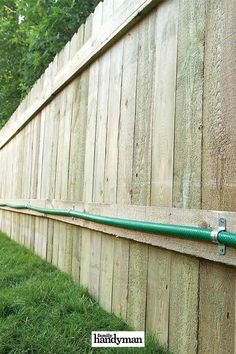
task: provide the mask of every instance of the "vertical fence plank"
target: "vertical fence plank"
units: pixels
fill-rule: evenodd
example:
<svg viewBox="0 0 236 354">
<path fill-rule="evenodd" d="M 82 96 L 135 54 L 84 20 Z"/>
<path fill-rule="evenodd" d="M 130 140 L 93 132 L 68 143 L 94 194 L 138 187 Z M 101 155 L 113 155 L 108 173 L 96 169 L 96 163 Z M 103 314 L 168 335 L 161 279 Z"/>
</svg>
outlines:
<svg viewBox="0 0 236 354">
<path fill-rule="evenodd" d="M 205 13 L 205 1 L 190 1 L 180 0 L 179 5 L 178 38 L 177 84 L 176 91 L 175 149 L 174 169 L 173 206 L 189 208 L 201 208 L 201 174 L 202 162 L 201 158 L 202 138 L 202 115 L 203 93 L 203 67 L 204 45 Z M 192 261 L 182 256 L 178 256 L 173 253 L 171 267 L 171 277 L 169 343 L 171 349 L 178 353 L 186 352 L 191 353 L 197 353 L 198 303 L 199 271 L 198 260 Z M 191 319 L 191 326 L 188 325 Z"/>
<path fill-rule="evenodd" d="M 95 151 L 94 174 L 94 179 L 93 202 L 103 202 L 105 199 L 105 179 L 106 157 L 107 131 L 109 104 L 110 81 L 111 61 L 111 52 L 109 51 L 100 58 L 99 65 L 99 87 L 98 94 L 97 117 L 97 123 L 96 136 Z M 99 278 L 99 289 L 98 298 L 100 303 L 107 311 L 111 311 L 112 287 L 113 261 L 114 240 L 110 237 L 103 234 L 96 234 L 96 242 L 100 244 L 101 243 L 100 265 Z M 113 14 L 113 0 L 105 0 L 103 4 L 102 23 L 106 23 L 110 19 Z"/>
<path fill-rule="evenodd" d="M 82 185 L 84 169 L 83 171 L 85 135 L 85 124 L 87 116 L 82 109 L 82 116 L 77 107 L 83 106 L 83 100 L 84 98 L 81 94 L 80 85 L 83 84 L 82 77 L 70 83 L 68 91 L 67 106 L 67 129 L 66 127 L 67 137 L 66 145 L 63 150 L 66 150 L 66 164 L 67 168 L 65 170 L 66 177 L 65 186 L 63 192 L 63 198 L 67 200 L 82 200 Z M 65 225 L 65 239 L 64 241 L 65 245 L 64 256 L 62 255 L 64 259 L 64 271 L 72 274 L 73 240 L 74 235 L 73 231 L 73 227 L 69 225 Z M 84 38 L 84 27 L 81 28 L 76 35 L 76 42 L 72 40 L 70 44 L 69 57 L 72 58 L 77 51 L 81 48 Z M 76 185 L 80 185 L 80 187 L 74 196 L 75 188 L 70 187 Z M 73 177 L 78 179 L 79 184 L 75 183 L 75 179 L 71 181 L 71 171 Z M 76 126 L 75 122 L 80 122 Z M 78 160 L 78 164 L 74 162 Z M 74 159 L 71 159 L 72 155 Z M 76 197 L 80 199 L 75 199 Z"/>
<path fill-rule="evenodd" d="M 235 177 L 236 161 L 236 142 L 235 138 L 236 124 L 236 107 L 235 103 L 236 95 L 236 61 L 235 63 L 236 49 L 235 33 L 236 31 L 236 15 L 235 2 L 231 0 L 219 0 L 212 2 L 207 2 L 207 20 L 206 33 L 205 56 L 204 85 L 204 98 L 203 135 L 203 165 L 202 188 L 202 208 L 205 209 L 236 211 L 236 181 Z"/>
<path fill-rule="evenodd" d="M 49 154 L 50 156 L 50 162 L 49 175 L 47 176 L 49 187 L 48 194 L 48 198 L 51 199 L 58 198 L 58 190 L 56 187 L 57 176 L 58 150 L 58 142 L 60 130 L 59 131 L 60 123 L 60 102 L 61 96 L 59 95 L 54 98 L 50 105 L 51 107 L 49 118 L 50 122 L 48 122 L 49 126 L 49 130 L 52 132 L 49 137 L 49 149 L 51 150 Z M 58 249 L 59 245 L 58 234 L 59 229 L 58 222 L 50 220 L 48 222 L 47 247 L 47 261 L 51 263 L 56 266 L 58 263 Z M 58 71 L 59 64 L 58 61 L 58 54 L 54 59 L 52 66 L 52 77 L 54 77 Z"/>
<path fill-rule="evenodd" d="M 42 188 L 43 165 L 44 155 L 44 139 L 46 127 L 46 121 L 45 110 L 43 110 L 40 115 L 41 116 L 40 133 L 39 158 L 38 171 L 38 175 L 37 180 L 38 178 L 37 189 L 37 198 L 39 199 L 41 198 Z M 36 220 L 35 227 L 36 231 L 35 236 L 35 249 L 37 254 L 41 256 L 42 248 L 41 227 L 44 222 L 44 221 L 40 220 L 40 218 L 37 218 Z M 42 82 L 42 87 L 44 87 L 43 84 Z"/>
<path fill-rule="evenodd" d="M 64 254 L 63 256 L 64 260 L 63 271 L 67 273 L 71 274 L 72 270 L 72 255 L 73 237 L 73 228 L 71 225 L 67 224 L 64 225 L 65 239 L 65 245 Z"/>
<path fill-rule="evenodd" d="M 59 238 L 58 234 L 59 230 L 59 222 L 55 221 L 53 223 L 53 236 L 52 255 L 52 264 L 55 266 L 57 266 L 58 262 L 59 244 Z"/>
<path fill-rule="evenodd" d="M 70 141 L 71 119 L 71 113 L 72 91 L 72 87 L 73 86 L 69 85 L 65 93 L 61 96 L 60 101 L 60 111 L 59 134 L 58 142 L 57 159 L 56 186 L 56 191 L 55 191 L 57 199 L 66 200 L 67 198 L 68 184 L 68 169 L 69 163 Z M 54 239 L 58 238 L 58 268 L 64 271 L 65 267 L 65 259 L 67 236 L 66 230 L 66 226 L 62 223 L 56 224 L 54 226 Z M 59 54 L 58 59 L 57 70 L 60 71 L 60 69 L 64 67 L 69 59 L 70 55 L 70 41 Z"/>
<path fill-rule="evenodd" d="M 155 45 L 155 36 L 156 10 L 149 17 L 143 20 L 139 27 L 139 44 L 138 59 L 137 82 L 136 111 L 135 119 L 134 136 L 133 170 L 132 183 L 132 204 L 150 205 L 150 199 L 151 163 L 152 130 L 152 114 L 151 110 L 153 94 L 153 77 L 154 67 Z"/>
<path fill-rule="evenodd" d="M 93 189 L 93 181 L 94 159 L 94 155 L 96 131 L 97 106 L 99 71 L 99 62 L 98 60 L 92 64 L 89 70 L 89 80 L 88 103 L 88 113 L 86 137 L 85 157 L 85 164 L 84 187 L 84 201 L 92 201 Z M 102 2 L 99 7 L 97 7 L 93 17 L 92 26 L 92 33 L 96 33 L 101 23 L 102 17 Z"/>
<path fill-rule="evenodd" d="M 50 185 L 51 156 L 52 150 L 51 146 L 53 131 L 53 121 L 51 120 L 51 116 L 52 106 L 48 104 L 44 109 L 42 113 L 43 125 L 43 136 L 39 137 L 42 139 L 42 146 L 41 150 L 42 154 L 42 164 L 39 179 L 40 187 L 38 198 L 45 199 L 49 197 Z M 38 241 L 40 245 L 39 247 L 40 249 L 39 253 L 43 259 L 47 259 L 47 254 L 48 220 L 45 218 L 38 218 Z M 52 64 L 50 64 L 44 75 L 43 88 L 45 90 L 49 88 L 52 82 L 53 77 Z"/>
<path fill-rule="evenodd" d="M 169 325 L 169 303 L 170 281 L 170 275 L 171 253 L 154 247 L 149 247 L 148 262 L 148 269 L 147 292 L 147 312 L 146 329 L 151 333 L 155 334 L 162 344 L 168 345 L 168 337 L 169 333 L 168 329 Z"/>
<path fill-rule="evenodd" d="M 147 273 L 148 247 L 143 244 L 131 242 L 130 245 L 129 275 L 128 295 L 127 314 L 127 322 L 132 326 L 138 330 L 145 330 L 146 306 L 146 295 Z"/>
<path fill-rule="evenodd" d="M 120 204 L 131 204 L 132 190 L 132 174 L 133 152 L 134 130 L 136 96 L 137 70 L 138 46 L 138 29 L 134 28 L 128 33 L 124 39 L 123 73 L 122 78 L 121 112 L 120 115 L 119 141 L 118 164 L 118 175 L 117 198 L 117 202 Z"/>
<path fill-rule="evenodd" d="M 151 158 L 151 110 L 153 83 L 154 55 L 155 53 L 155 29 L 156 13 L 155 11 L 139 25 L 138 40 L 137 84 L 136 91 L 136 106 L 134 128 L 133 153 L 132 159 L 133 163 L 132 176 L 132 187 L 131 200 L 132 204 L 148 205 L 150 201 Z M 141 330 L 145 329 L 146 315 L 146 298 L 147 276 L 148 254 L 148 246 L 132 242 L 130 246 L 129 271 L 128 298 L 127 313 L 127 321 L 135 328 Z"/>
<path fill-rule="evenodd" d="M 81 285 L 86 286 L 84 287 L 89 287 L 90 281 L 90 276 L 89 278 L 90 272 L 89 273 L 90 265 L 90 230 L 86 229 L 82 229 L 81 246 L 81 258 L 80 277 L 80 281 Z"/>
<path fill-rule="evenodd" d="M 127 313 L 127 308 L 128 288 L 129 258 L 129 254 L 130 242 L 126 240 L 119 239 L 115 239 L 114 244 L 114 252 L 113 275 L 113 282 L 112 305 L 112 310 L 117 316 L 122 318 L 126 321 Z"/>
<path fill-rule="evenodd" d="M 88 77 L 89 71 L 87 70 L 76 79 L 72 82 L 73 88 L 72 116 L 71 129 L 70 152 L 69 172 L 68 191 L 68 200 L 75 201 L 81 201 L 83 198 L 84 170 L 85 153 L 86 135 L 87 112 L 88 96 Z M 73 42 L 71 45 L 71 55 L 73 55 L 73 51 L 78 50 L 82 46 L 84 38 L 84 27 L 81 27 L 81 29 L 76 35 L 78 39 L 76 48 L 73 47 Z"/>
<path fill-rule="evenodd" d="M 72 231 L 71 229 L 72 235 L 72 266 L 71 264 L 72 269 L 71 270 L 73 279 L 78 283 L 80 283 L 80 277 L 81 257 L 81 235 L 82 233 L 81 228 L 75 227 L 74 226 Z"/>
<path fill-rule="evenodd" d="M 219 354 L 230 353 L 235 353 L 235 337 L 234 339 L 235 328 L 235 270 L 232 268 L 201 260 L 200 266 L 200 288 L 199 311 L 199 354 L 207 353 L 211 354 L 215 353 Z"/>
<path fill-rule="evenodd" d="M 112 293 L 113 275 L 113 271 L 114 249 L 114 239 L 112 236 L 103 234 L 102 237 L 101 260 L 100 278 L 99 291 L 99 302 L 104 309 L 110 312 L 112 307 Z"/>
<path fill-rule="evenodd" d="M 174 254 L 173 252 L 171 259 L 171 271 L 170 294 L 169 326 L 169 346 L 171 350 L 178 354 L 185 353 L 193 354 L 197 353 L 197 341 L 198 319 L 198 298 L 199 276 L 199 260 L 180 254 Z"/>
<path fill-rule="evenodd" d="M 97 115 L 95 144 L 94 165 L 93 193 L 93 202 L 103 202 L 104 198 L 104 182 L 106 145 L 107 120 L 108 108 L 109 79 L 110 61 L 110 52 L 108 52 L 100 59 L 99 64 L 99 80 L 98 84 L 99 90 L 98 89 L 97 111 Z"/>
<path fill-rule="evenodd" d="M 107 108 L 109 84 L 109 76 L 110 54 L 109 52 L 103 55 L 99 60 L 96 67 L 97 71 L 95 74 L 96 90 L 96 99 L 94 102 L 96 111 L 95 112 L 94 143 L 93 170 L 92 181 L 92 201 L 100 202 L 103 201 L 104 166 L 105 156 L 106 132 L 107 112 Z M 93 297 L 97 300 L 99 299 L 101 267 L 101 260 L 102 238 L 101 234 L 97 232 L 91 232 L 90 239 L 90 290 Z M 101 4 L 98 10 L 97 9 L 94 14 L 93 31 L 94 35 L 103 21 L 103 16 L 104 4 Z"/>
<path fill-rule="evenodd" d="M 133 150 L 134 128 L 135 113 L 136 93 L 138 45 L 138 32 L 137 28 L 135 28 L 127 34 L 124 39 L 123 60 L 122 86 L 121 95 L 121 105 L 118 150 L 118 164 L 117 195 L 117 202 L 121 204 L 127 204 L 131 203 L 132 189 L 132 170 Z M 128 288 L 128 274 L 125 274 L 129 266 L 129 255 L 130 249 L 128 241 L 119 240 L 115 242 L 114 255 L 114 266 L 113 291 L 112 308 L 115 313 L 126 320 L 127 314 Z M 123 287 L 122 291 L 118 288 Z M 123 260 L 123 255 L 125 255 Z"/>
<path fill-rule="evenodd" d="M 39 115 L 35 117 L 35 118 L 32 122 L 32 135 L 31 156 L 31 181 L 29 198 L 32 199 L 37 198 L 38 180 L 38 175 L 39 157 L 40 135 L 41 127 L 40 129 L 41 121 L 41 116 Z M 35 218 L 31 216 L 31 228 L 30 247 L 33 251 L 34 250 L 35 244 Z M 20 218 L 19 214 L 17 218 Z M 38 87 L 40 87 L 39 84 Z"/>
<path fill-rule="evenodd" d="M 151 204 L 158 206 L 172 206 L 173 172 L 173 154 L 174 132 L 175 98 L 176 71 L 177 49 L 177 37 L 178 1 L 172 0 L 161 3 L 157 11 L 156 34 L 156 51 L 155 76 L 153 106 L 153 126 L 152 149 L 152 175 L 151 198 Z"/>
<path fill-rule="evenodd" d="M 175 207 L 194 208 L 201 208 L 201 167 L 202 132 L 203 80 L 204 39 L 205 23 L 205 0 L 194 1 L 180 0 L 179 11 L 178 48 L 176 102 L 175 137 L 174 180 L 173 203 Z"/>
<path fill-rule="evenodd" d="M 100 273 L 101 263 L 101 234 L 98 232 L 90 232 L 90 251 L 89 270 L 88 268 L 89 274 L 89 287 L 91 294 L 92 295 L 94 299 L 98 300 L 99 296 Z"/>
<path fill-rule="evenodd" d="M 97 106 L 99 74 L 99 60 L 93 63 L 89 69 L 88 105 L 86 136 L 84 172 L 84 186 L 83 201 L 93 201 L 93 185 L 94 165 L 95 143 L 96 132 Z M 93 233 L 88 230 L 84 229 L 82 230 L 81 251 L 81 271 L 80 278 L 82 284 L 89 287 L 92 295 L 97 299 L 98 297 L 99 281 L 99 275 L 98 273 L 100 265 L 100 240 L 98 236 L 98 243 L 96 246 L 96 233 Z M 92 22 L 89 31 L 91 35 L 96 33 L 101 24 L 102 18 L 102 2 L 96 9 L 92 18 Z M 96 277 L 97 273 L 98 277 Z"/>
<path fill-rule="evenodd" d="M 104 201 L 110 203 L 116 203 L 117 195 L 117 180 L 118 158 L 118 147 L 119 129 L 120 111 L 121 91 L 122 81 L 123 59 L 123 39 L 111 49 L 110 81 L 109 95 L 108 110 L 108 115 L 106 145 L 105 177 L 104 197 Z"/>
<path fill-rule="evenodd" d="M 47 262 L 52 263 L 53 249 L 53 244 L 54 226 L 54 222 L 51 220 L 48 221 L 47 239 L 47 247 L 46 256 Z"/>
<path fill-rule="evenodd" d="M 70 151 L 69 179 L 68 184 L 68 200 L 79 201 L 83 200 L 84 171 L 86 136 L 87 116 L 88 94 L 88 88 L 89 70 L 84 71 L 80 77 L 75 80 L 74 85 L 74 93 L 72 115 L 72 117 Z M 78 228 L 73 228 L 68 232 L 72 233 L 72 256 L 71 269 L 72 275 L 76 282 L 80 282 L 81 278 L 84 285 L 88 285 L 88 282 L 83 275 L 80 278 L 81 263 L 82 233 L 82 229 Z M 81 27 L 75 36 L 77 37 L 76 46 L 71 45 L 71 56 L 73 56 L 73 51 L 76 52 L 88 38 L 91 33 L 91 16 L 85 26 Z M 89 271 L 84 268 L 84 274 Z M 83 250 L 87 250 L 85 246 Z"/>
<path fill-rule="evenodd" d="M 97 126 L 98 106 L 99 84 L 99 73 L 100 65 L 98 59 L 90 68 L 88 100 L 88 110 L 87 131 L 85 157 L 86 155 L 85 164 L 84 193 L 84 197 L 86 201 L 93 201 L 94 187 L 94 180 L 95 160 L 96 146 Z M 91 240 L 85 243 L 90 247 L 89 254 L 89 268 L 87 268 L 89 283 L 89 289 L 93 297 L 98 301 L 99 293 L 100 260 L 101 254 L 101 236 L 99 233 L 86 230 L 84 234 L 83 230 L 82 246 L 83 248 L 83 243 L 84 237 L 89 237 Z M 92 26 L 92 35 L 95 35 L 99 29 L 102 23 L 103 3 L 100 3 L 94 12 Z"/>
<path fill-rule="evenodd" d="M 104 202 L 112 203 L 116 203 L 117 199 L 117 181 L 118 159 L 118 150 L 119 128 L 122 80 L 123 60 L 123 49 L 124 41 L 122 39 L 111 48 L 110 69 L 109 97 L 108 100 L 108 114 L 106 144 L 106 150 L 104 190 Z M 117 270 L 120 269 L 117 262 L 119 262 L 119 254 L 121 242 L 114 240 L 114 238 L 106 238 L 103 243 L 101 263 L 100 292 L 100 303 L 109 311 L 113 310 L 117 314 L 121 315 L 124 311 L 120 308 L 118 308 L 119 297 L 118 290 L 122 285 L 119 281 L 121 279 L 119 274 L 117 278 Z M 116 0 L 113 5 L 115 11 L 118 5 Z M 123 283 L 123 288 L 126 287 L 128 283 Z M 106 244 L 108 240 L 109 246 L 107 249 Z M 116 265 L 119 267 L 115 269 Z"/>
</svg>

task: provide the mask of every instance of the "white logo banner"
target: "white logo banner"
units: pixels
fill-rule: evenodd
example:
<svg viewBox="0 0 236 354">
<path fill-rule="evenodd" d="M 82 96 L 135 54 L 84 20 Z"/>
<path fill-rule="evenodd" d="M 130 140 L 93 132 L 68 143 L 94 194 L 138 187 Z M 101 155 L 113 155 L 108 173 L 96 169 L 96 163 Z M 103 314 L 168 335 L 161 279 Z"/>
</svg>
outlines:
<svg viewBox="0 0 236 354">
<path fill-rule="evenodd" d="M 145 336 L 144 331 L 93 331 L 91 337 L 92 343 L 92 347 L 144 347 L 145 345 Z"/>
</svg>

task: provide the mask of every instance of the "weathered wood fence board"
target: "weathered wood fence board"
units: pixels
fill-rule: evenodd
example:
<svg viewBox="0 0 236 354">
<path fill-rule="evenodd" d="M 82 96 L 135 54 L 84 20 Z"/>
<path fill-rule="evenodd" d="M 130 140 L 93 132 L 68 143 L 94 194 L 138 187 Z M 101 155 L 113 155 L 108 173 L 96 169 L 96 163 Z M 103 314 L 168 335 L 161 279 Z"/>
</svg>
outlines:
<svg viewBox="0 0 236 354">
<path fill-rule="evenodd" d="M 217 227 L 219 217 L 226 217 L 229 230 L 236 231 L 236 146 L 235 142 L 236 90 L 236 3 L 232 0 L 211 1 L 201 0 L 106 0 L 101 3 L 50 65 L 0 133 L 0 198 L 4 201 L 31 203 L 41 206 L 85 210 L 91 213 L 126 218 L 205 227 Z M 47 216 L 27 210 L 0 209 L 0 226 L 3 231 L 64 271 L 69 272 L 77 282 L 88 287 L 90 292 L 106 310 L 112 311 L 138 329 L 146 329 L 155 334 L 177 354 L 203 353 L 235 353 L 235 284 L 236 250 L 228 247 L 225 257 L 218 254 L 216 245 L 160 235 L 146 234 L 66 217 Z"/>
<path fill-rule="evenodd" d="M 204 57 L 205 7 L 205 0 L 195 1 L 186 1 L 182 0 L 179 5 L 178 38 L 177 48 L 178 46 L 177 61 L 178 71 L 177 75 L 176 96 L 175 136 L 174 180 L 173 201 L 173 205 L 177 207 L 190 208 L 201 208 L 201 186 L 202 164 L 201 160 L 203 120 L 203 103 Z"/>
</svg>

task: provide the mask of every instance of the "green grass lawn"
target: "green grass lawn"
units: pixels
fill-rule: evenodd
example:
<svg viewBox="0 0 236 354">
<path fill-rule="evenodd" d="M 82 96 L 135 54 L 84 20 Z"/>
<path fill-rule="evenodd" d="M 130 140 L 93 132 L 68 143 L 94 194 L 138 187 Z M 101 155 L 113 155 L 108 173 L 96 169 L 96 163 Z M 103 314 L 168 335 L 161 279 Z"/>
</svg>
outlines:
<svg viewBox="0 0 236 354">
<path fill-rule="evenodd" d="M 104 311 L 94 300 L 90 298 L 86 290 L 76 285 L 69 276 L 59 271 L 36 256 L 29 251 L 13 242 L 5 236 L 0 234 L 0 354 L 13 353 L 38 353 L 53 354 L 92 353 L 98 352 L 111 353 L 166 353 L 151 337 L 147 338 L 145 348 L 108 348 L 96 349 L 91 348 L 91 330 L 125 330 L 129 329 L 127 325 L 115 316 Z"/>
</svg>

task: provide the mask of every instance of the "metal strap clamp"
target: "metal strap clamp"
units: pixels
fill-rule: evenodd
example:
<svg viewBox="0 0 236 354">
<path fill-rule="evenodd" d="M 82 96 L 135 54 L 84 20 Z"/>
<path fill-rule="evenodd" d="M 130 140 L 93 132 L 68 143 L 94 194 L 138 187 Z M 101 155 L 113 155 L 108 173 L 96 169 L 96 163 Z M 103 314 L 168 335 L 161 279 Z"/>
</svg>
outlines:
<svg viewBox="0 0 236 354">
<path fill-rule="evenodd" d="M 222 231 L 226 231 L 226 219 L 224 218 L 220 218 L 219 221 L 219 225 L 218 229 L 216 229 L 212 230 L 211 234 L 211 238 L 212 242 L 218 244 L 218 250 L 220 255 L 225 255 L 226 251 L 226 249 L 225 245 L 219 243 L 218 238 L 220 232 Z"/>
</svg>

